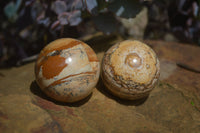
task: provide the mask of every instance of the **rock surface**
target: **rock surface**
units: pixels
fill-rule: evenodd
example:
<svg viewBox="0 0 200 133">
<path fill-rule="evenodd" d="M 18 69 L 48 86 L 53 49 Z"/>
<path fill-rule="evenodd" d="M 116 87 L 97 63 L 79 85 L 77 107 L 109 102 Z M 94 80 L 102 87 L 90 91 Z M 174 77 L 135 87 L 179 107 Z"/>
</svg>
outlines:
<svg viewBox="0 0 200 133">
<path fill-rule="evenodd" d="M 180 44 L 171 42 L 167 43 L 160 41 L 144 41 L 154 49 L 160 59 L 161 67 L 161 76 L 160 81 L 156 88 L 151 92 L 148 98 L 136 101 L 125 101 L 117 98 L 107 92 L 100 78 L 100 80 L 92 94 L 85 99 L 77 103 L 69 104 L 57 102 L 49 98 L 43 93 L 40 90 L 35 81 L 34 72 L 34 62 L 20 67 L 0 70 L 0 132 L 5 133 L 24 133 L 43 133 L 88 132 L 103 132 L 114 133 L 131 132 L 142 133 L 146 132 L 151 133 L 170 133 L 174 132 L 189 133 L 200 133 L 200 73 L 198 73 L 198 69 L 200 69 L 200 64 L 199 60 L 200 54 L 200 47 Z M 114 43 L 122 40 L 118 38 L 117 40 L 101 43 L 101 40 L 95 45 L 91 45 L 97 53 L 99 59 L 102 59 L 103 53 Z"/>
</svg>

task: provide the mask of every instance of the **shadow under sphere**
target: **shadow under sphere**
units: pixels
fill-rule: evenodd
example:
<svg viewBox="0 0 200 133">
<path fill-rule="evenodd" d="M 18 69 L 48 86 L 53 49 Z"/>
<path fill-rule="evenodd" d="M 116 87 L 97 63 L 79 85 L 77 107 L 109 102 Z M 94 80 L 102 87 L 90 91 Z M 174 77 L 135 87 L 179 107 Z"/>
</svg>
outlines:
<svg viewBox="0 0 200 133">
<path fill-rule="evenodd" d="M 72 103 L 63 102 L 57 101 L 49 97 L 42 91 L 38 85 L 35 80 L 31 83 L 30 87 L 30 91 L 35 95 L 36 95 L 41 98 L 52 102 L 58 105 L 67 106 L 78 107 L 86 103 L 87 102 L 88 102 L 92 95 L 92 93 L 85 98 L 79 101 Z"/>
</svg>

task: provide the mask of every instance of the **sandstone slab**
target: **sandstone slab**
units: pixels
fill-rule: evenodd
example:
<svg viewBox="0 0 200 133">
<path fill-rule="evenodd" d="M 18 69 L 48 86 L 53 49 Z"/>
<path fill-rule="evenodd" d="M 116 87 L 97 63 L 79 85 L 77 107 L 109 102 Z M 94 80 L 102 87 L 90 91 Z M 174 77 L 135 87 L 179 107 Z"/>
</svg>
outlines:
<svg viewBox="0 0 200 133">
<path fill-rule="evenodd" d="M 4 69 L 0 70 L 0 132 L 5 133 L 25 133 L 57 133 L 76 132 L 115 133 L 131 132 L 142 133 L 170 133 L 174 132 L 189 133 L 200 133 L 200 75 L 196 70 L 200 68 L 200 64 L 199 60 L 200 54 L 200 47 L 190 46 L 172 42 L 168 43 L 160 41 L 144 41 L 148 44 L 155 50 L 161 62 L 161 78 L 158 85 L 150 94 L 148 98 L 135 101 L 125 101 L 117 98 L 109 93 L 105 88 L 100 79 L 92 94 L 85 99 L 79 102 L 71 104 L 57 102 L 47 97 L 39 88 L 35 81 L 34 72 L 34 62 L 17 68 Z M 119 39 L 115 40 L 97 44 L 98 45 L 91 45 L 98 54 L 98 58 L 102 59 L 103 54 L 111 44 L 121 40 Z"/>
</svg>

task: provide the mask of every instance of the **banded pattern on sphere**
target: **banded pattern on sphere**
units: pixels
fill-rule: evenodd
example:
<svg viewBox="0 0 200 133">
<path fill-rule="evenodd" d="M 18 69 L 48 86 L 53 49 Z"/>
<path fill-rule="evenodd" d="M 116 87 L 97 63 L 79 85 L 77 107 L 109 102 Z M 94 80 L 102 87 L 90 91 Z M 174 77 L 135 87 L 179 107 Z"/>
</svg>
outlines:
<svg viewBox="0 0 200 133">
<path fill-rule="evenodd" d="M 100 66 L 99 61 L 94 51 L 88 45 L 81 41 L 69 38 L 62 38 L 64 39 L 59 39 L 52 42 L 43 49 L 40 54 L 36 62 L 35 69 L 36 80 L 41 89 L 50 97 L 56 100 L 66 102 L 74 102 L 82 99 L 86 97 L 91 93 L 97 82 L 99 78 Z"/>
</svg>

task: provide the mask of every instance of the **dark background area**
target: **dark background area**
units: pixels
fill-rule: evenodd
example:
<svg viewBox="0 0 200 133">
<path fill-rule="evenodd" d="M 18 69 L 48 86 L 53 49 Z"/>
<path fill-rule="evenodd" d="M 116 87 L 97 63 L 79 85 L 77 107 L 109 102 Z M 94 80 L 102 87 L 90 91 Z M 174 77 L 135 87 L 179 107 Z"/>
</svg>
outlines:
<svg viewBox="0 0 200 133">
<path fill-rule="evenodd" d="M 0 67 L 5 68 L 19 65 L 22 60 L 27 59 L 39 53 L 42 48 L 50 42 L 58 38 L 68 37 L 79 38 L 101 32 L 106 36 L 116 34 L 126 39 L 130 37 L 137 39 L 175 41 L 185 43 L 192 45 L 196 45 L 200 46 L 200 17 L 199 0 L 25 0 L 12 0 L 8 1 L 0 1 Z M 142 28 L 138 29 L 142 25 L 137 25 L 137 21 L 143 23 Z M 137 36 L 139 31 L 141 36 Z"/>
</svg>

